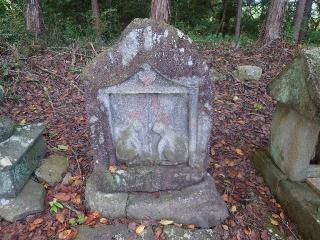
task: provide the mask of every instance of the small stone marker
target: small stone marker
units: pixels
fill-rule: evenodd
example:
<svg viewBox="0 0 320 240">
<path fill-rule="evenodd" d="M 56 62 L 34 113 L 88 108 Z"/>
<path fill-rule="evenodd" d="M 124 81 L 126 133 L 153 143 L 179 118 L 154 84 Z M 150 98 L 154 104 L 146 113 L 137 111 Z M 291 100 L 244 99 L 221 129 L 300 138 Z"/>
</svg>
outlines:
<svg viewBox="0 0 320 240">
<path fill-rule="evenodd" d="M 310 177 L 320 177 L 320 86 L 320 48 L 303 49 L 296 58 L 268 87 L 269 93 L 278 101 L 277 108 L 273 116 L 270 140 L 270 154 L 277 165 L 292 181 L 303 181 Z"/>
<path fill-rule="evenodd" d="M 90 210 L 97 210 L 109 218 L 129 217 L 139 219 L 171 219 L 178 223 L 193 224 L 206 228 L 218 224 L 228 216 L 226 205 L 218 194 L 212 177 L 206 173 L 208 141 L 210 136 L 213 118 L 212 113 L 213 87 L 208 67 L 188 37 L 180 31 L 169 25 L 148 19 L 135 19 L 124 31 L 118 43 L 98 56 L 86 69 L 84 75 L 87 91 L 87 107 L 94 151 L 95 170 L 87 182 L 85 196 Z"/>
</svg>

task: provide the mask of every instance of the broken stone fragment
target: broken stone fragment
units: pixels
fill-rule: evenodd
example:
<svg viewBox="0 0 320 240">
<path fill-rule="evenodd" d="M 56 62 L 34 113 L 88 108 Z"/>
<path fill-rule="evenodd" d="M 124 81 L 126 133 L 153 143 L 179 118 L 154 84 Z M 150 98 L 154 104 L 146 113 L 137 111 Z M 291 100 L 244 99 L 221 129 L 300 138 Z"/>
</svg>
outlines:
<svg viewBox="0 0 320 240">
<path fill-rule="evenodd" d="M 245 65 L 241 66 L 237 66 L 235 71 L 233 73 L 234 77 L 235 77 L 240 80 L 254 80 L 256 81 L 260 79 L 262 74 L 262 70 L 260 67 L 248 65 Z"/>
<path fill-rule="evenodd" d="M 0 216 L 6 220 L 12 222 L 25 218 L 29 215 L 38 213 L 44 210 L 44 205 L 45 191 L 42 185 L 33 181 L 34 180 L 29 180 L 17 197 L 13 198 L 0 198 Z"/>
<path fill-rule="evenodd" d="M 39 180 L 47 183 L 51 186 L 55 185 L 61 181 L 63 177 L 63 174 L 67 171 L 68 165 L 68 157 L 53 155 L 49 157 L 45 159 L 44 159 L 41 165 L 37 170 L 36 168 L 35 174 Z"/>
<path fill-rule="evenodd" d="M 13 134 L 15 127 L 15 123 L 8 117 L 4 116 L 0 116 L 0 142 L 2 142 L 7 139 Z"/>
</svg>

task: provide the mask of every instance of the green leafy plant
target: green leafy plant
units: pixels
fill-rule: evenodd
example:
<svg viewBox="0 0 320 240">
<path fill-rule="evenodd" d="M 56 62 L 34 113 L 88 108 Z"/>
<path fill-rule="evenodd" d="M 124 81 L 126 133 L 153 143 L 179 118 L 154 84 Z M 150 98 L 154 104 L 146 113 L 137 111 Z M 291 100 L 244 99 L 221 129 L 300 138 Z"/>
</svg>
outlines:
<svg viewBox="0 0 320 240">
<path fill-rule="evenodd" d="M 263 107 L 262 106 L 262 105 L 258 103 L 254 103 L 253 107 L 256 112 L 257 112 L 261 111 Z"/>
<path fill-rule="evenodd" d="M 51 213 L 57 213 L 59 209 L 63 209 L 64 208 L 62 204 L 56 199 L 54 198 L 53 200 L 49 202 L 50 210 Z"/>
<path fill-rule="evenodd" d="M 69 224 L 72 226 L 80 225 L 84 223 L 85 221 L 85 216 L 84 214 L 80 214 L 76 217 L 78 218 L 72 218 L 69 220 Z"/>
</svg>

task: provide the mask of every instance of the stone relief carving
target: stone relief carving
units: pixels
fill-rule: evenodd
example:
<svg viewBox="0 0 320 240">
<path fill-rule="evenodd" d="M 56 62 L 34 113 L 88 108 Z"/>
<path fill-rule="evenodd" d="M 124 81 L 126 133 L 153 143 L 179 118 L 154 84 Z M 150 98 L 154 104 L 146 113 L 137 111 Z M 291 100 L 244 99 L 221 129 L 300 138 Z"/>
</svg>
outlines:
<svg viewBox="0 0 320 240">
<path fill-rule="evenodd" d="M 142 145 L 138 137 L 139 133 L 139 132 L 142 128 L 142 123 L 138 121 L 134 121 L 130 126 L 124 127 L 119 127 L 115 129 L 116 134 L 117 138 L 116 143 L 116 155 L 119 160 L 126 161 L 134 160 L 136 158 L 142 155 Z"/>
<path fill-rule="evenodd" d="M 160 135 L 161 137 L 157 147 L 160 161 L 164 164 L 170 164 L 180 162 L 186 162 L 188 157 L 188 150 L 186 136 L 179 134 L 178 134 L 173 130 L 172 129 L 161 122 L 156 122 L 153 127 L 152 131 Z"/>
</svg>

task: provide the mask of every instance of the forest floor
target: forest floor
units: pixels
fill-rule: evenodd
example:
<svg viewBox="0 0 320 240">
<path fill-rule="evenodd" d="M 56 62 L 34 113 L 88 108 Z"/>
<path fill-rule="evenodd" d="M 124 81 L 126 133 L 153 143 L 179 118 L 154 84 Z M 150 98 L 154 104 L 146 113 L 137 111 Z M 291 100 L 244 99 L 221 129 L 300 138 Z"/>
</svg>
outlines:
<svg viewBox="0 0 320 240">
<path fill-rule="evenodd" d="M 218 190 L 229 208 L 230 217 L 216 228 L 224 239 L 238 240 L 243 239 L 300 239 L 295 226 L 282 210 L 281 206 L 273 196 L 261 177 L 255 170 L 250 160 L 252 153 L 258 149 L 264 149 L 267 145 L 274 102 L 266 93 L 266 86 L 294 58 L 297 48 L 286 43 L 279 42 L 265 48 L 237 49 L 222 47 L 213 49 L 203 48 L 201 50 L 209 65 L 227 77 L 215 82 L 214 128 L 210 151 L 211 160 L 208 171 L 214 176 Z M 7 99 L 0 107 L 0 114 L 9 115 L 18 123 L 25 124 L 36 122 L 43 122 L 47 124 L 45 136 L 48 147 L 48 154 L 61 154 L 69 157 L 69 171 L 73 176 L 71 185 L 59 184 L 55 187 L 48 187 L 44 212 L 15 223 L 9 223 L 0 219 L 0 240 L 6 236 L 10 239 L 73 239 L 77 232 L 69 223 L 69 219 L 74 218 L 77 210 L 83 212 L 86 217 L 85 224 L 93 226 L 97 223 L 109 224 L 124 223 L 134 226 L 133 220 L 127 219 L 110 220 L 102 218 L 95 212 L 88 212 L 85 207 L 84 192 L 85 183 L 92 170 L 92 155 L 86 118 L 84 88 L 80 73 L 86 62 L 97 53 L 92 45 L 88 48 L 49 48 L 41 49 L 34 47 L 32 52 L 21 54 L 13 47 L 0 48 L 0 64 L 2 83 L 6 88 Z M 250 64 L 261 67 L 264 71 L 260 81 L 246 82 L 235 79 L 231 74 L 237 65 Z M 49 202 L 56 198 L 66 207 L 55 214 L 49 212 Z M 143 222 L 161 230 L 161 226 L 155 222 Z M 57 145 L 67 146 L 59 151 Z M 193 228 L 191 225 L 183 227 Z"/>
</svg>

